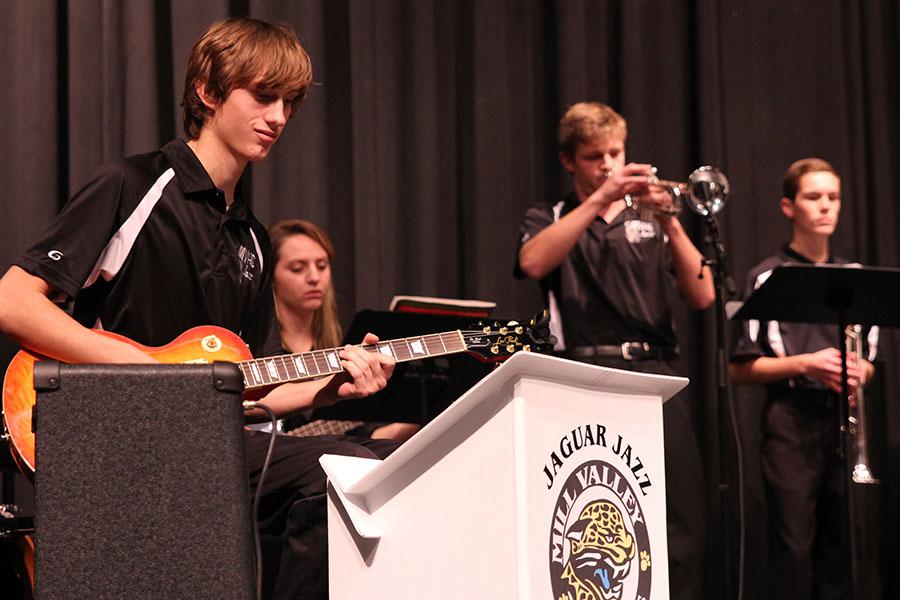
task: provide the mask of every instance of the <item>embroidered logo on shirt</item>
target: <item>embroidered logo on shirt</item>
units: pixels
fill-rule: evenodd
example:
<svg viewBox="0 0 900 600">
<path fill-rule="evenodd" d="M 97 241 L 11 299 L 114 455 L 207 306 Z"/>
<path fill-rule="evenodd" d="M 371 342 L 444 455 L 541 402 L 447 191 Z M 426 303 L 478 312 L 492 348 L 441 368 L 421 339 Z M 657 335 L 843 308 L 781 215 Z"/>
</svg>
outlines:
<svg viewBox="0 0 900 600">
<path fill-rule="evenodd" d="M 642 240 L 656 237 L 656 229 L 654 223 L 641 221 L 640 219 L 626 221 L 624 225 L 626 238 L 629 243 L 635 244 L 640 243 Z"/>
<path fill-rule="evenodd" d="M 247 248 L 248 247 L 241 246 L 238 251 L 238 255 L 241 265 L 241 277 L 249 281 L 253 280 L 256 272 L 258 271 L 257 262 L 257 257 L 255 253 Z"/>
<path fill-rule="evenodd" d="M 63 253 L 57 250 L 52 250 L 47 253 L 48 257 L 55 261 L 58 261 L 64 256 Z"/>
</svg>

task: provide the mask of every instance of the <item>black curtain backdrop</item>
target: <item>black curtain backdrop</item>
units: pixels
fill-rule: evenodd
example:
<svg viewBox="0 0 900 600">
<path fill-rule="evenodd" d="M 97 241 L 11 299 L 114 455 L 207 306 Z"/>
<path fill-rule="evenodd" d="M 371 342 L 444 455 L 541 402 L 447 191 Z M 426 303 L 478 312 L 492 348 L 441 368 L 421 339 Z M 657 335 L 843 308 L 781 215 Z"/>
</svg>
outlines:
<svg viewBox="0 0 900 600">
<path fill-rule="evenodd" d="M 631 0 L 542 2 L 537 0 L 300 0 L 273 2 L 245 0 L 71 0 L 12 0 L 0 6 L 0 101 L 7 116 L 0 132 L 0 266 L 4 267 L 42 230 L 65 201 L 102 162 L 127 154 L 148 151 L 181 134 L 179 106 L 186 60 L 195 38 L 214 20 L 242 14 L 291 23 L 313 58 L 317 85 L 268 161 L 251 168 L 254 209 L 263 222 L 299 215 L 323 225 L 337 242 L 336 283 L 345 324 L 357 309 L 384 308 L 397 293 L 492 299 L 502 316 L 525 316 L 540 308 L 536 283 L 512 280 L 518 225 L 525 209 L 535 201 L 559 198 L 569 182 L 556 159 L 555 124 L 567 105 L 586 98 L 610 103 L 629 119 L 628 157 L 654 163 L 665 178 L 682 179 L 702 163 L 721 167 L 729 176 L 733 193 L 721 219 L 733 276 L 740 289 L 749 268 L 785 241 L 790 229 L 778 209 L 781 174 L 793 160 L 814 154 L 832 162 L 843 177 L 845 203 L 833 250 L 869 265 L 898 266 L 900 255 L 897 160 L 900 156 L 898 58 L 900 7 L 889 0 Z M 900 442 L 897 333 L 885 330 L 878 385 L 882 389 L 873 460 L 883 481 L 878 527 L 885 598 L 900 596 L 900 557 L 894 548 L 900 517 Z M 681 307 L 677 316 L 682 345 L 680 368 L 690 377 L 709 481 L 711 545 L 709 597 L 720 597 L 723 552 L 718 543 L 716 410 L 713 363 L 714 322 L 710 311 L 697 315 Z M 756 450 L 761 400 L 758 391 L 747 387 L 734 393 L 745 446 L 748 531 L 746 597 L 760 598 L 765 575 L 765 509 Z M 698 243 L 702 233 L 699 220 L 691 214 L 682 217 Z"/>
</svg>

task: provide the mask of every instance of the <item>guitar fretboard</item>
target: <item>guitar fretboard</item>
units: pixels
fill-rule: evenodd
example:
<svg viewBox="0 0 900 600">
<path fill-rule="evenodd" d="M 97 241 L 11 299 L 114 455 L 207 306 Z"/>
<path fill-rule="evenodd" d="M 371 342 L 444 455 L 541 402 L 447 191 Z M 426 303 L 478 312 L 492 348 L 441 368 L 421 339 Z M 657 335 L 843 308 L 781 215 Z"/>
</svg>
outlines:
<svg viewBox="0 0 900 600">
<path fill-rule="evenodd" d="M 343 372 L 345 370 L 341 363 L 339 354 L 340 348 L 334 348 L 244 361 L 237 363 L 243 375 L 246 390 L 315 378 Z M 370 352 L 378 352 L 394 358 L 397 362 L 401 362 L 462 352 L 467 349 L 462 333 L 458 331 L 431 334 L 386 341 L 371 345 L 363 345 L 362 348 Z"/>
</svg>

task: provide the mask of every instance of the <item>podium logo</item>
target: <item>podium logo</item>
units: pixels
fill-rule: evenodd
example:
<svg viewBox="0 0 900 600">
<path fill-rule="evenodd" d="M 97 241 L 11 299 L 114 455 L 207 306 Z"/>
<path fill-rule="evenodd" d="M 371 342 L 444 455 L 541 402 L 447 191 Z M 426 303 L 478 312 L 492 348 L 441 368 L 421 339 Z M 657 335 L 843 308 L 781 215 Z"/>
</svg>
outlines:
<svg viewBox="0 0 900 600">
<path fill-rule="evenodd" d="M 628 481 L 616 467 L 602 460 L 592 460 L 579 465 L 565 482 L 556 501 L 550 533 L 550 573 L 554 600 L 648 600 L 650 596 L 652 565 L 646 522 L 637 496 Z"/>
</svg>

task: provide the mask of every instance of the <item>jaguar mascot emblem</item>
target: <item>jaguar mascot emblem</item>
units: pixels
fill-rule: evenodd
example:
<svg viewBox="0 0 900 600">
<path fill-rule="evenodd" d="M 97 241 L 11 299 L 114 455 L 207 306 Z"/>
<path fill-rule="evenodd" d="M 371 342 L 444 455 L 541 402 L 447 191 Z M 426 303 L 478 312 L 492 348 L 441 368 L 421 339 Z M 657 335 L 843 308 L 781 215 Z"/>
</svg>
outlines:
<svg viewBox="0 0 900 600">
<path fill-rule="evenodd" d="M 596 501 L 583 508 L 578 520 L 570 530 L 568 536 L 571 550 L 568 562 L 565 566 L 562 575 L 574 592 L 574 600 L 620 600 L 622 596 L 623 582 L 630 570 L 635 553 L 635 544 L 633 536 L 627 530 L 620 510 L 609 501 Z M 559 600 L 568 600 L 566 594 Z"/>
<path fill-rule="evenodd" d="M 650 600 L 653 576 L 652 555 L 646 517 L 641 506 L 641 498 L 622 470 L 604 460 L 593 459 L 584 462 L 574 469 L 559 488 L 551 519 L 549 553 L 549 570 L 552 600 Z"/>
</svg>

